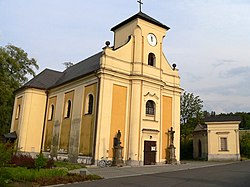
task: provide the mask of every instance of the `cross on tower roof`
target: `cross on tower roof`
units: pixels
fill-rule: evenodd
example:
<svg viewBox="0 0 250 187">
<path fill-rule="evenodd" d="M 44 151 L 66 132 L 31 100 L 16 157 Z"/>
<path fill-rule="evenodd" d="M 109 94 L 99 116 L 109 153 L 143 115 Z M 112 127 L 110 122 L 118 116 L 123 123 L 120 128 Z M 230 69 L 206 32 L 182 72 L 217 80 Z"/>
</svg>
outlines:
<svg viewBox="0 0 250 187">
<path fill-rule="evenodd" d="M 143 2 L 141 0 L 136 1 L 139 3 L 139 10 L 141 13 L 141 9 Z"/>
</svg>

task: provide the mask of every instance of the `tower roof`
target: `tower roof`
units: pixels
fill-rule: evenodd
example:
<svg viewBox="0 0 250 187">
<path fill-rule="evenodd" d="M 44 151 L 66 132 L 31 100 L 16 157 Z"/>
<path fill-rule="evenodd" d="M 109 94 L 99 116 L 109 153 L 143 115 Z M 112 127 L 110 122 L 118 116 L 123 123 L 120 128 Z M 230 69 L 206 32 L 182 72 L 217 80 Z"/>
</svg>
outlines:
<svg viewBox="0 0 250 187">
<path fill-rule="evenodd" d="M 140 12 L 136 14 L 120 23 L 112 28 L 111 27 L 111 31 L 114 31 L 120 27 L 130 22 L 135 19 L 142 19 L 156 25 L 165 29 L 167 30 L 171 29 L 169 27 L 156 20 L 153 18 L 142 12 Z"/>
</svg>

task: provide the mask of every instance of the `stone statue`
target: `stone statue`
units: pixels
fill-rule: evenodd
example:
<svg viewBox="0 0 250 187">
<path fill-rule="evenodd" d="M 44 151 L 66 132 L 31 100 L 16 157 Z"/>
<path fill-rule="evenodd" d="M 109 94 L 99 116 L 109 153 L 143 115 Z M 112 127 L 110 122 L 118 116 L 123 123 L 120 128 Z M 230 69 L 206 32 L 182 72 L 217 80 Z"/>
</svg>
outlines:
<svg viewBox="0 0 250 187">
<path fill-rule="evenodd" d="M 121 147 L 121 132 L 119 129 L 116 135 L 116 137 L 114 137 L 114 141 L 113 156 L 113 161 L 112 165 L 115 166 L 123 166 L 124 164 L 122 154 L 123 147 Z"/>
<path fill-rule="evenodd" d="M 172 128 L 168 131 L 170 140 L 170 145 L 173 145 L 174 143 L 174 135 L 175 131 L 173 131 L 173 127 L 170 127 Z"/>
<path fill-rule="evenodd" d="M 121 143 L 120 138 L 121 140 L 121 133 L 119 129 L 117 135 L 117 142 L 119 147 Z"/>
<path fill-rule="evenodd" d="M 175 153 L 175 149 L 176 149 L 174 145 L 174 135 L 175 131 L 173 131 L 173 127 L 172 126 L 170 130 L 168 130 L 170 144 L 168 148 L 167 149 L 168 153 L 167 151 L 168 158 L 167 159 L 167 163 L 171 164 L 175 164 L 177 163 Z"/>
</svg>

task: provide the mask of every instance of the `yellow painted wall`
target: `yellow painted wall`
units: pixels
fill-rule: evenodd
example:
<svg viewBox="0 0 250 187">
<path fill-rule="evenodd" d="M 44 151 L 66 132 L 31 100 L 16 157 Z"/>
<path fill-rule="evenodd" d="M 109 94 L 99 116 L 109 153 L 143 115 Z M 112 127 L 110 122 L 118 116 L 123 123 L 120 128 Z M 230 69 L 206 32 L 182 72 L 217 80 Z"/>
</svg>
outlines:
<svg viewBox="0 0 250 187">
<path fill-rule="evenodd" d="M 21 105 L 19 117 L 18 121 L 13 115 L 12 122 L 12 127 L 11 131 L 17 130 L 18 137 L 17 142 L 18 149 L 21 151 L 38 153 L 41 147 L 42 133 L 44 122 L 45 109 L 46 101 L 46 94 L 44 90 L 41 90 L 32 88 L 28 88 L 23 90 L 16 95 L 15 108 L 15 113 L 12 114 L 16 116 L 16 110 L 19 104 Z"/>
<path fill-rule="evenodd" d="M 162 159 L 166 159 L 166 150 L 169 145 L 169 140 L 168 131 L 172 126 L 172 99 L 171 97 L 163 96 L 162 99 L 162 133 Z"/>
<path fill-rule="evenodd" d="M 119 129 L 121 132 L 121 146 L 125 147 L 124 146 L 125 134 L 126 113 L 127 93 L 127 87 L 125 87 L 117 85 L 113 85 L 112 107 L 111 120 L 110 134 L 109 149 L 109 157 L 112 158 L 113 154 L 113 149 L 112 151 L 114 139 Z"/>
<path fill-rule="evenodd" d="M 238 132 L 240 122 L 224 122 L 226 123 L 221 122 L 215 123 L 217 122 L 207 122 L 208 136 L 208 154 L 216 155 L 217 154 L 224 155 L 235 154 L 239 154 L 239 130 Z M 227 138 L 227 146 L 228 150 L 226 151 L 221 151 L 220 143 L 220 139 L 221 137 L 223 138 Z"/>
<path fill-rule="evenodd" d="M 71 124 L 71 120 L 73 111 L 73 107 L 74 91 L 69 91 L 71 92 L 65 93 L 64 102 L 63 113 L 63 118 L 61 128 L 60 140 L 59 149 L 62 149 L 64 153 L 65 152 L 68 152 L 69 142 L 70 134 Z M 71 114 L 69 118 L 64 117 L 66 114 L 64 113 L 68 110 L 65 110 L 65 108 L 67 105 L 68 100 L 71 100 Z"/>
<path fill-rule="evenodd" d="M 45 135 L 44 150 L 46 151 L 50 151 L 51 147 L 52 138 L 53 134 L 53 128 L 55 116 L 56 106 L 56 102 L 57 98 L 56 96 L 54 97 L 49 98 L 48 104 L 47 106 L 47 110 L 46 129 Z M 50 109 L 51 105 L 54 105 L 54 109 L 53 116 L 51 119 Z"/>
<path fill-rule="evenodd" d="M 83 100 L 83 113 L 81 127 L 80 143 L 79 150 L 79 154 L 81 155 L 88 156 L 92 156 L 93 150 L 93 145 L 94 131 L 95 117 L 96 109 L 96 105 L 95 105 L 97 97 L 96 98 L 97 93 L 96 92 L 97 88 L 97 84 L 96 83 L 85 87 L 85 90 Z M 92 94 L 94 97 L 93 109 L 92 114 L 87 114 L 88 96 L 90 94 Z"/>
<path fill-rule="evenodd" d="M 20 98 L 17 98 L 16 105 L 15 110 L 14 108 L 15 112 L 13 115 L 14 115 L 14 126 L 12 131 L 16 131 L 17 134 L 19 134 L 18 130 L 18 126 L 21 116 L 21 111 L 23 106 L 22 105 L 22 97 L 18 97 Z"/>
</svg>

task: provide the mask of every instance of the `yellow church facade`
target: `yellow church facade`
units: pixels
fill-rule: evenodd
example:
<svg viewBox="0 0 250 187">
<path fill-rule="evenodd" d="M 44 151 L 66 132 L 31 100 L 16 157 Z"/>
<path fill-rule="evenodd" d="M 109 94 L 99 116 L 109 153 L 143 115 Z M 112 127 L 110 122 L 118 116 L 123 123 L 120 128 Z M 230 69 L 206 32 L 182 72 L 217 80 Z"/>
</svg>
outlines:
<svg viewBox="0 0 250 187">
<path fill-rule="evenodd" d="M 112 47 L 106 41 L 106 46 L 98 53 L 70 67 L 63 72 L 46 69 L 31 80 L 16 92 L 12 121 L 11 132 L 17 132 L 17 144 L 20 151 L 37 154 L 41 150 L 46 154 L 58 159 L 66 159 L 87 164 L 96 164 L 98 160 L 105 159 L 112 160 L 113 156 L 114 139 L 119 131 L 121 132 L 122 157 L 126 164 L 133 165 L 161 164 L 166 162 L 169 143 L 169 131 L 172 127 L 175 132 L 174 141 L 176 159 L 179 161 L 180 141 L 180 97 L 181 91 L 178 70 L 170 65 L 163 53 L 163 40 L 169 28 L 146 14 L 139 12 L 111 29 L 114 33 L 114 43 Z"/>
</svg>

